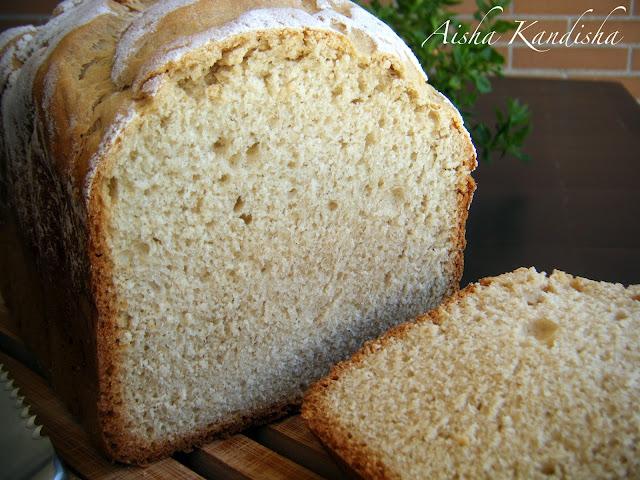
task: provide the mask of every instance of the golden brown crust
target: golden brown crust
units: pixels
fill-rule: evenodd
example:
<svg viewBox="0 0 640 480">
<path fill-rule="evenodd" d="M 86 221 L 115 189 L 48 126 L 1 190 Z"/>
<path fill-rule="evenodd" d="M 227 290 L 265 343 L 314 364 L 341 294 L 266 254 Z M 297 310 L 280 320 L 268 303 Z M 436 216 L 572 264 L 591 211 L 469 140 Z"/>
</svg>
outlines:
<svg viewBox="0 0 640 480">
<path fill-rule="evenodd" d="M 462 277 L 464 269 L 464 251 L 466 247 L 466 223 L 468 218 L 469 210 L 477 185 L 471 174 L 477 166 L 477 159 L 475 149 L 469 140 L 465 153 L 466 162 L 459 168 L 463 169 L 467 168 L 470 174 L 461 176 L 457 191 L 458 207 L 458 224 L 455 236 L 456 240 L 455 245 L 455 253 L 452 260 L 452 268 L 453 274 L 457 287 L 448 292 L 447 296 L 453 294 L 459 287 L 459 283 Z M 453 128 L 461 135 L 466 136 L 463 125 L 460 122 L 461 118 L 453 122 Z"/>
<path fill-rule="evenodd" d="M 215 439 L 226 438 L 243 430 L 250 426 L 260 426 L 276 420 L 291 413 L 299 406 L 300 402 L 284 402 L 250 414 L 238 414 L 235 418 L 225 422 L 210 425 L 189 435 L 180 438 L 176 441 L 167 441 L 152 445 L 145 444 L 125 435 L 116 450 L 106 450 L 111 457 L 120 462 L 140 465 L 144 465 L 163 458 L 177 451 L 188 452 Z"/>
<path fill-rule="evenodd" d="M 359 442 L 328 410 L 325 405 L 326 393 L 345 372 L 362 364 L 369 355 L 384 348 L 391 343 L 402 340 L 416 326 L 426 322 L 441 323 L 440 312 L 446 310 L 449 305 L 456 302 L 462 298 L 475 292 L 478 284 L 471 284 L 463 289 L 456 292 L 448 298 L 437 308 L 409 322 L 404 323 L 393 328 L 377 339 L 368 342 L 348 360 L 336 364 L 327 376 L 311 386 L 304 395 L 301 414 L 314 434 L 330 449 L 359 475 L 368 479 L 396 479 L 401 477 L 397 473 L 390 470 L 384 463 L 377 452 L 368 447 L 364 442 Z"/>
</svg>

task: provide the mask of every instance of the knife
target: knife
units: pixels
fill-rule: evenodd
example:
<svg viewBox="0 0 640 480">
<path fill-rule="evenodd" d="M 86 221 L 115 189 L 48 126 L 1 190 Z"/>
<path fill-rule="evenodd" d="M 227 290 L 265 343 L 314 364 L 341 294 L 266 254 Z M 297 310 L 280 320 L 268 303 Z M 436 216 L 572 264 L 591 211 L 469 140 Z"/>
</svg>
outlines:
<svg viewBox="0 0 640 480">
<path fill-rule="evenodd" d="M 42 426 L 36 424 L 36 416 L 30 413 L 30 407 L 24 402 L 24 396 L 19 396 L 19 391 L 2 364 L 0 364 L 0 480 L 65 480 L 69 478 L 61 461 L 57 456 L 49 439 L 41 434 Z"/>
</svg>

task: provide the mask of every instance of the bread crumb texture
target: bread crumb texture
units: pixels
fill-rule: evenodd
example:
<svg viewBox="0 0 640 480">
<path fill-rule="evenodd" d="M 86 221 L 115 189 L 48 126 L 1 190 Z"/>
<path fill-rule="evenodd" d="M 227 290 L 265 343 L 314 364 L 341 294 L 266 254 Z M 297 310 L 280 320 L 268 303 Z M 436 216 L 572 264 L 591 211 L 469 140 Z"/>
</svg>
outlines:
<svg viewBox="0 0 640 480">
<path fill-rule="evenodd" d="M 640 418 L 638 400 L 640 396 L 640 285 L 628 286 L 591 281 L 556 271 L 550 276 L 525 268 L 469 286 L 441 307 L 371 343 L 349 361 L 336 366 L 329 377 L 310 388 L 303 406 L 303 414 L 314 431 L 358 472 L 368 478 L 638 478 L 640 474 Z"/>
<path fill-rule="evenodd" d="M 112 383 L 122 401 L 116 414 L 127 433 L 145 444 L 162 443 L 243 414 L 263 410 L 274 404 L 298 402 L 309 383 L 327 373 L 329 366 L 357 349 L 367 340 L 439 303 L 458 281 L 458 266 L 451 262 L 461 254 L 460 223 L 467 211 L 459 199 L 461 184 L 466 187 L 473 157 L 467 136 L 453 126 L 457 113 L 428 85 L 418 95 L 383 57 L 365 60 L 334 35 L 308 30 L 246 36 L 214 59 L 207 55 L 161 87 L 147 111 L 128 127 L 136 132 L 124 136 L 102 191 L 117 308 L 117 370 Z"/>
</svg>

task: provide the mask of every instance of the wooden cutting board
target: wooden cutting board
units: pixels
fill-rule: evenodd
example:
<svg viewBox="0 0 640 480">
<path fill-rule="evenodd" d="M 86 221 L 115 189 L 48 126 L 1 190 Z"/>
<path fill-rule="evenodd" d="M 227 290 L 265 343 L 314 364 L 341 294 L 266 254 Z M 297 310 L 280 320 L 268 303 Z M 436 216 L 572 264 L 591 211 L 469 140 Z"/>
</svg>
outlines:
<svg viewBox="0 0 640 480">
<path fill-rule="evenodd" d="M 347 478 L 332 460 L 298 415 L 221 440 L 215 441 L 196 449 L 190 453 L 182 453 L 142 468 L 110 463 L 92 446 L 87 435 L 48 386 L 46 381 L 38 372 L 37 364 L 24 346 L 4 304 L 0 302 L 0 363 L 9 374 L 37 417 L 36 423 L 43 425 L 43 434 L 49 436 L 58 454 L 72 474 L 81 478 L 94 479 L 124 480 L 141 478 L 154 479 L 198 479 L 202 478 L 221 479 L 340 479 Z"/>
</svg>

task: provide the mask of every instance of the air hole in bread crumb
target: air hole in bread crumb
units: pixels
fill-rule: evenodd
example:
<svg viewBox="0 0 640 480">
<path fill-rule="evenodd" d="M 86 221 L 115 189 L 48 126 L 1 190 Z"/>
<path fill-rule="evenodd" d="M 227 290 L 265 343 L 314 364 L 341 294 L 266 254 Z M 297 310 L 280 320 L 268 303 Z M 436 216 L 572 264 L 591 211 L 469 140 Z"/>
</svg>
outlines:
<svg viewBox="0 0 640 480">
<path fill-rule="evenodd" d="M 192 211 L 193 212 L 197 214 L 201 212 L 202 210 L 202 206 L 204 201 L 203 197 L 199 197 L 193 205 L 191 209 Z"/>
<path fill-rule="evenodd" d="M 298 166 L 297 162 L 293 161 L 291 161 L 287 163 L 287 167 L 290 169 L 294 169 Z"/>
<path fill-rule="evenodd" d="M 140 255 L 145 256 L 149 254 L 150 252 L 150 245 L 144 242 L 140 241 L 135 243 L 135 247 L 136 253 Z"/>
<path fill-rule="evenodd" d="M 240 160 L 240 155 L 237 153 L 232 155 L 228 158 L 228 162 L 231 167 L 236 167 Z"/>
<path fill-rule="evenodd" d="M 109 180 L 108 185 L 108 194 L 110 198 L 112 203 L 116 202 L 118 198 L 118 182 L 116 178 L 112 176 Z"/>
<path fill-rule="evenodd" d="M 530 306 L 534 306 L 539 304 L 543 302 L 543 298 L 541 297 L 537 297 L 539 298 L 532 299 L 528 299 L 527 301 L 527 305 Z M 512 288 L 508 289 L 511 291 L 514 291 L 513 287 L 511 286 Z"/>
<path fill-rule="evenodd" d="M 628 318 L 628 313 L 622 310 L 619 310 L 615 315 L 615 319 L 618 320 L 623 320 Z"/>
<path fill-rule="evenodd" d="M 221 62 L 218 62 L 210 67 L 209 71 L 204 78 L 207 85 L 212 85 L 217 83 L 221 83 L 221 80 L 225 80 L 231 73 L 234 67 L 233 65 L 226 65 Z"/>
<path fill-rule="evenodd" d="M 225 174 L 223 174 L 219 179 L 218 181 L 221 183 L 225 183 L 229 181 L 229 175 Z"/>
<path fill-rule="evenodd" d="M 379 179 L 377 184 L 378 188 L 382 188 L 383 187 L 385 183 L 383 178 L 381 178 Z"/>
<path fill-rule="evenodd" d="M 632 300 L 639 301 L 640 301 L 640 294 L 632 296 Z"/>
<path fill-rule="evenodd" d="M 546 293 L 557 293 L 557 291 L 553 285 L 549 282 L 542 288 L 542 291 Z"/>
<path fill-rule="evenodd" d="M 251 224 L 252 220 L 252 216 L 253 215 L 244 213 L 240 215 L 240 217 L 244 222 L 247 225 Z"/>
<path fill-rule="evenodd" d="M 260 148 L 260 146 L 259 142 L 256 142 L 247 149 L 246 154 L 248 160 L 254 160 L 258 157 Z"/>
<path fill-rule="evenodd" d="M 435 110 L 431 110 L 428 115 L 430 119 L 431 120 L 436 124 L 436 128 L 439 126 L 440 122 L 440 113 Z"/>
<path fill-rule="evenodd" d="M 541 467 L 541 473 L 545 475 L 551 475 L 555 474 L 556 468 L 556 466 L 554 462 L 549 461 L 544 463 Z"/>
<path fill-rule="evenodd" d="M 244 202 L 241 196 L 240 196 L 238 197 L 237 197 L 236 201 L 233 207 L 233 210 L 235 213 L 240 212 L 244 205 Z"/>
<path fill-rule="evenodd" d="M 400 187 L 394 187 L 392 190 L 392 194 L 395 199 L 400 202 L 404 200 L 405 196 L 404 188 Z"/>
<path fill-rule="evenodd" d="M 390 287 L 392 283 L 392 277 L 391 272 L 388 272 L 385 274 L 384 281 L 386 287 Z"/>
<path fill-rule="evenodd" d="M 585 286 L 581 280 L 577 278 L 575 278 L 570 282 L 570 286 L 575 290 L 579 292 L 584 292 L 585 290 Z"/>
<path fill-rule="evenodd" d="M 332 91 L 332 95 L 333 97 L 337 97 L 341 95 L 343 92 L 343 88 L 341 85 L 337 85 L 339 86 L 334 87 Z"/>
<path fill-rule="evenodd" d="M 365 138 L 365 147 L 368 148 L 372 145 L 376 143 L 376 138 L 375 133 L 371 132 L 367 134 Z"/>
<path fill-rule="evenodd" d="M 209 86 L 213 85 L 219 82 L 215 74 L 216 70 L 215 66 L 212 66 L 209 71 L 204 77 L 205 84 Z"/>
<path fill-rule="evenodd" d="M 539 341 L 546 344 L 549 347 L 553 346 L 556 335 L 559 328 L 558 324 L 546 318 L 541 318 L 532 322 L 530 326 L 530 330 L 533 336 Z"/>
<path fill-rule="evenodd" d="M 213 151 L 217 154 L 222 154 L 226 150 L 228 143 L 224 138 L 218 138 L 213 144 Z"/>
<path fill-rule="evenodd" d="M 179 80 L 177 84 L 180 89 L 188 96 L 192 96 L 194 88 L 194 83 L 191 79 L 187 78 L 186 78 Z"/>
<path fill-rule="evenodd" d="M 330 202 L 329 200 L 328 206 L 329 210 L 334 211 L 338 208 L 338 205 L 336 201 L 331 200 Z"/>
</svg>

